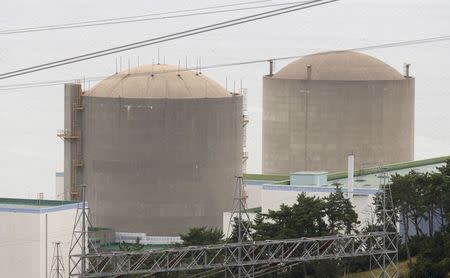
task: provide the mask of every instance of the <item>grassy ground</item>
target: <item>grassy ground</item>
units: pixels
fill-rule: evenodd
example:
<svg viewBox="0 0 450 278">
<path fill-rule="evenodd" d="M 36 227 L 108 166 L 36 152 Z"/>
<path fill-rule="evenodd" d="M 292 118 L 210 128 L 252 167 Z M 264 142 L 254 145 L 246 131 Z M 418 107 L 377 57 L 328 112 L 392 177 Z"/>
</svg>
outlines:
<svg viewBox="0 0 450 278">
<path fill-rule="evenodd" d="M 342 277 L 349 278 L 363 278 L 372 277 L 369 270 L 364 272 L 361 272 L 349 274 Z M 406 261 L 401 261 L 403 262 L 399 262 L 400 273 L 400 277 L 407 277 L 408 273 L 409 273 L 408 262 Z M 379 271 L 375 271 L 375 277 L 378 277 L 379 273 Z M 413 260 L 414 261 L 415 261 L 414 257 Z"/>
</svg>

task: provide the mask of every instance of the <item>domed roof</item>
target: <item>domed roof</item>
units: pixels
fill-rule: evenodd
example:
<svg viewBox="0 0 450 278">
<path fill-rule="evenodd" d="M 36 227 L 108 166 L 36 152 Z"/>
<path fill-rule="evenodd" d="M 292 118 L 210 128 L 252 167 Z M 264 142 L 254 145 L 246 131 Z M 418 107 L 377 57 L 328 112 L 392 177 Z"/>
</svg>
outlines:
<svg viewBox="0 0 450 278">
<path fill-rule="evenodd" d="M 305 56 L 289 64 L 276 73 L 273 77 L 284 79 L 292 79 L 307 80 L 307 65 L 311 65 L 311 80 L 337 80 L 348 81 L 381 80 L 401 80 L 405 77 L 395 69 L 380 60 L 365 54 L 349 51 L 333 51 L 314 54 Z"/>
<path fill-rule="evenodd" d="M 100 82 L 90 90 L 84 93 L 85 96 L 96 97 L 107 97 L 114 98 L 118 97 L 127 98 L 175 99 L 204 98 L 218 98 L 229 97 L 232 95 L 224 89 L 221 85 L 201 74 L 197 75 L 194 71 L 182 70 L 178 71 L 178 67 L 167 65 L 146 65 L 123 71 L 111 76 Z"/>
</svg>

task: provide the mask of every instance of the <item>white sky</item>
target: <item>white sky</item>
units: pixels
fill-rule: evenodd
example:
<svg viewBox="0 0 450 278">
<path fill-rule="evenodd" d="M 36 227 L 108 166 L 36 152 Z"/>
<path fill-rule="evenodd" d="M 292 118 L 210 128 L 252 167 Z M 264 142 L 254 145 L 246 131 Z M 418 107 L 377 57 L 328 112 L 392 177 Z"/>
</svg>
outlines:
<svg viewBox="0 0 450 278">
<path fill-rule="evenodd" d="M 115 58 L 121 56 L 125 66 L 130 58 L 132 67 L 136 65 L 138 55 L 141 63 L 151 63 L 152 58 L 156 58 L 158 46 L 167 63 L 176 64 L 187 56 L 193 66 L 197 57 L 202 57 L 203 65 L 283 56 L 308 54 L 319 51 L 348 48 L 391 42 L 446 35 L 450 35 L 450 1 L 388 0 L 343 0 L 336 3 L 223 30 L 140 49 L 114 56 L 105 57 L 11 79 L 0 81 L 0 85 L 37 81 L 68 79 L 112 74 L 115 69 Z M 63 144 L 56 136 L 56 130 L 63 128 L 63 85 L 53 87 L 35 88 L 0 92 L 0 196 L 14 197 L 35 197 L 37 192 L 44 192 L 46 197 L 54 197 L 55 172 L 63 167 Z M 0 73 L 105 48 L 149 38 L 244 15 L 250 13 L 246 11 L 239 13 L 126 24 L 91 28 L 10 35 L 0 35 Z M 416 76 L 416 159 L 450 154 L 450 41 L 439 43 L 369 51 L 365 53 L 375 56 L 401 71 L 404 61 L 412 64 L 412 74 Z M 0 29 L 4 29 L 142 14 L 241 2 L 242 0 L 187 1 L 175 0 L 164 1 L 50 0 L 3 0 L 0 12 Z M 267 73 L 268 66 L 263 64 L 208 70 L 204 73 L 224 85 L 226 77 L 230 88 L 234 79 L 238 85 L 241 79 L 249 91 L 248 104 L 251 122 L 248 127 L 249 172 L 259 172 L 261 165 L 261 92 L 262 75 Z M 276 65 L 278 69 L 285 64 L 280 62 Z M 279 3 L 287 0 L 269 1 Z"/>
</svg>

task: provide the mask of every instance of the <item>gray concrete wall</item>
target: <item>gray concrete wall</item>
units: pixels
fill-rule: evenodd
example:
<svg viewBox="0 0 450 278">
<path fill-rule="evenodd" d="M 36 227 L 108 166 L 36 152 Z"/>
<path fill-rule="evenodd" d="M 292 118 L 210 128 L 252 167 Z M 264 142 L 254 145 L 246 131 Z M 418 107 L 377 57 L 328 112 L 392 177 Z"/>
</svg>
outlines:
<svg viewBox="0 0 450 278">
<path fill-rule="evenodd" d="M 347 166 L 347 154 L 355 153 L 355 166 L 356 170 L 363 166 L 372 166 L 414 160 L 414 78 L 389 81 L 325 81 L 282 79 L 263 77 L 263 144 L 262 167 L 263 173 L 287 173 L 306 170 L 345 171 Z"/>
<path fill-rule="evenodd" d="M 92 97 L 83 97 L 83 133 L 84 182 L 89 185 L 88 200 L 96 226 L 113 228 L 118 232 L 144 232 L 150 235 L 176 235 L 187 231 L 190 227 L 211 226 L 222 228 L 222 212 L 231 209 L 236 175 L 240 175 L 242 170 L 242 96 L 235 96 L 227 98 L 197 99 L 135 99 Z"/>
<path fill-rule="evenodd" d="M 80 117 L 79 112 L 75 115 L 73 112 L 73 106 L 76 99 L 78 95 L 81 90 L 81 84 L 64 84 L 64 129 L 70 133 L 74 132 L 72 124 L 73 120 L 72 117 Z M 73 173 L 72 172 L 72 166 L 71 162 L 76 151 L 76 146 L 72 140 L 68 139 L 64 139 L 64 200 L 71 200 L 71 181 Z M 76 119 L 80 121 L 80 118 Z M 77 170 L 78 172 L 81 170 Z"/>
</svg>

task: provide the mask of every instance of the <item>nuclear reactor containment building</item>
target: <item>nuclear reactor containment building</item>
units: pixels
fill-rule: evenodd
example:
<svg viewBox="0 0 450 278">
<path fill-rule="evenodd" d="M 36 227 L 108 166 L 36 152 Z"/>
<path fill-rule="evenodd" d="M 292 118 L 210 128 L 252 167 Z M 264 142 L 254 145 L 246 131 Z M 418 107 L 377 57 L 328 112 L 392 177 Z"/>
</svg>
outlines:
<svg viewBox="0 0 450 278">
<path fill-rule="evenodd" d="M 409 64 L 404 76 L 392 67 L 377 59 L 364 54 L 348 51 L 336 51 L 308 55 L 291 63 L 276 73 L 263 77 L 263 128 L 262 167 L 263 173 L 291 173 L 297 171 L 314 171 L 323 170 L 331 172 L 344 171 L 347 166 L 346 155 L 354 153 L 356 167 L 366 167 L 413 160 L 414 142 L 414 101 L 415 97 L 414 78 L 409 77 Z"/>
<path fill-rule="evenodd" d="M 164 65 L 148 65 L 120 72 L 100 82 L 92 89 L 83 93 L 78 84 L 65 84 L 65 130 L 59 134 L 65 139 L 65 182 L 66 200 L 79 198 L 78 184 L 88 184 L 88 203 L 96 226 L 113 228 L 119 232 L 144 232 L 150 235 L 178 235 L 192 227 L 207 226 L 222 227 L 222 212 L 231 209 L 233 202 L 233 190 L 235 186 L 235 177 L 242 174 L 243 99 L 241 95 L 231 94 L 217 83 L 198 73 L 190 71 L 178 71 L 176 67 Z"/>
</svg>

